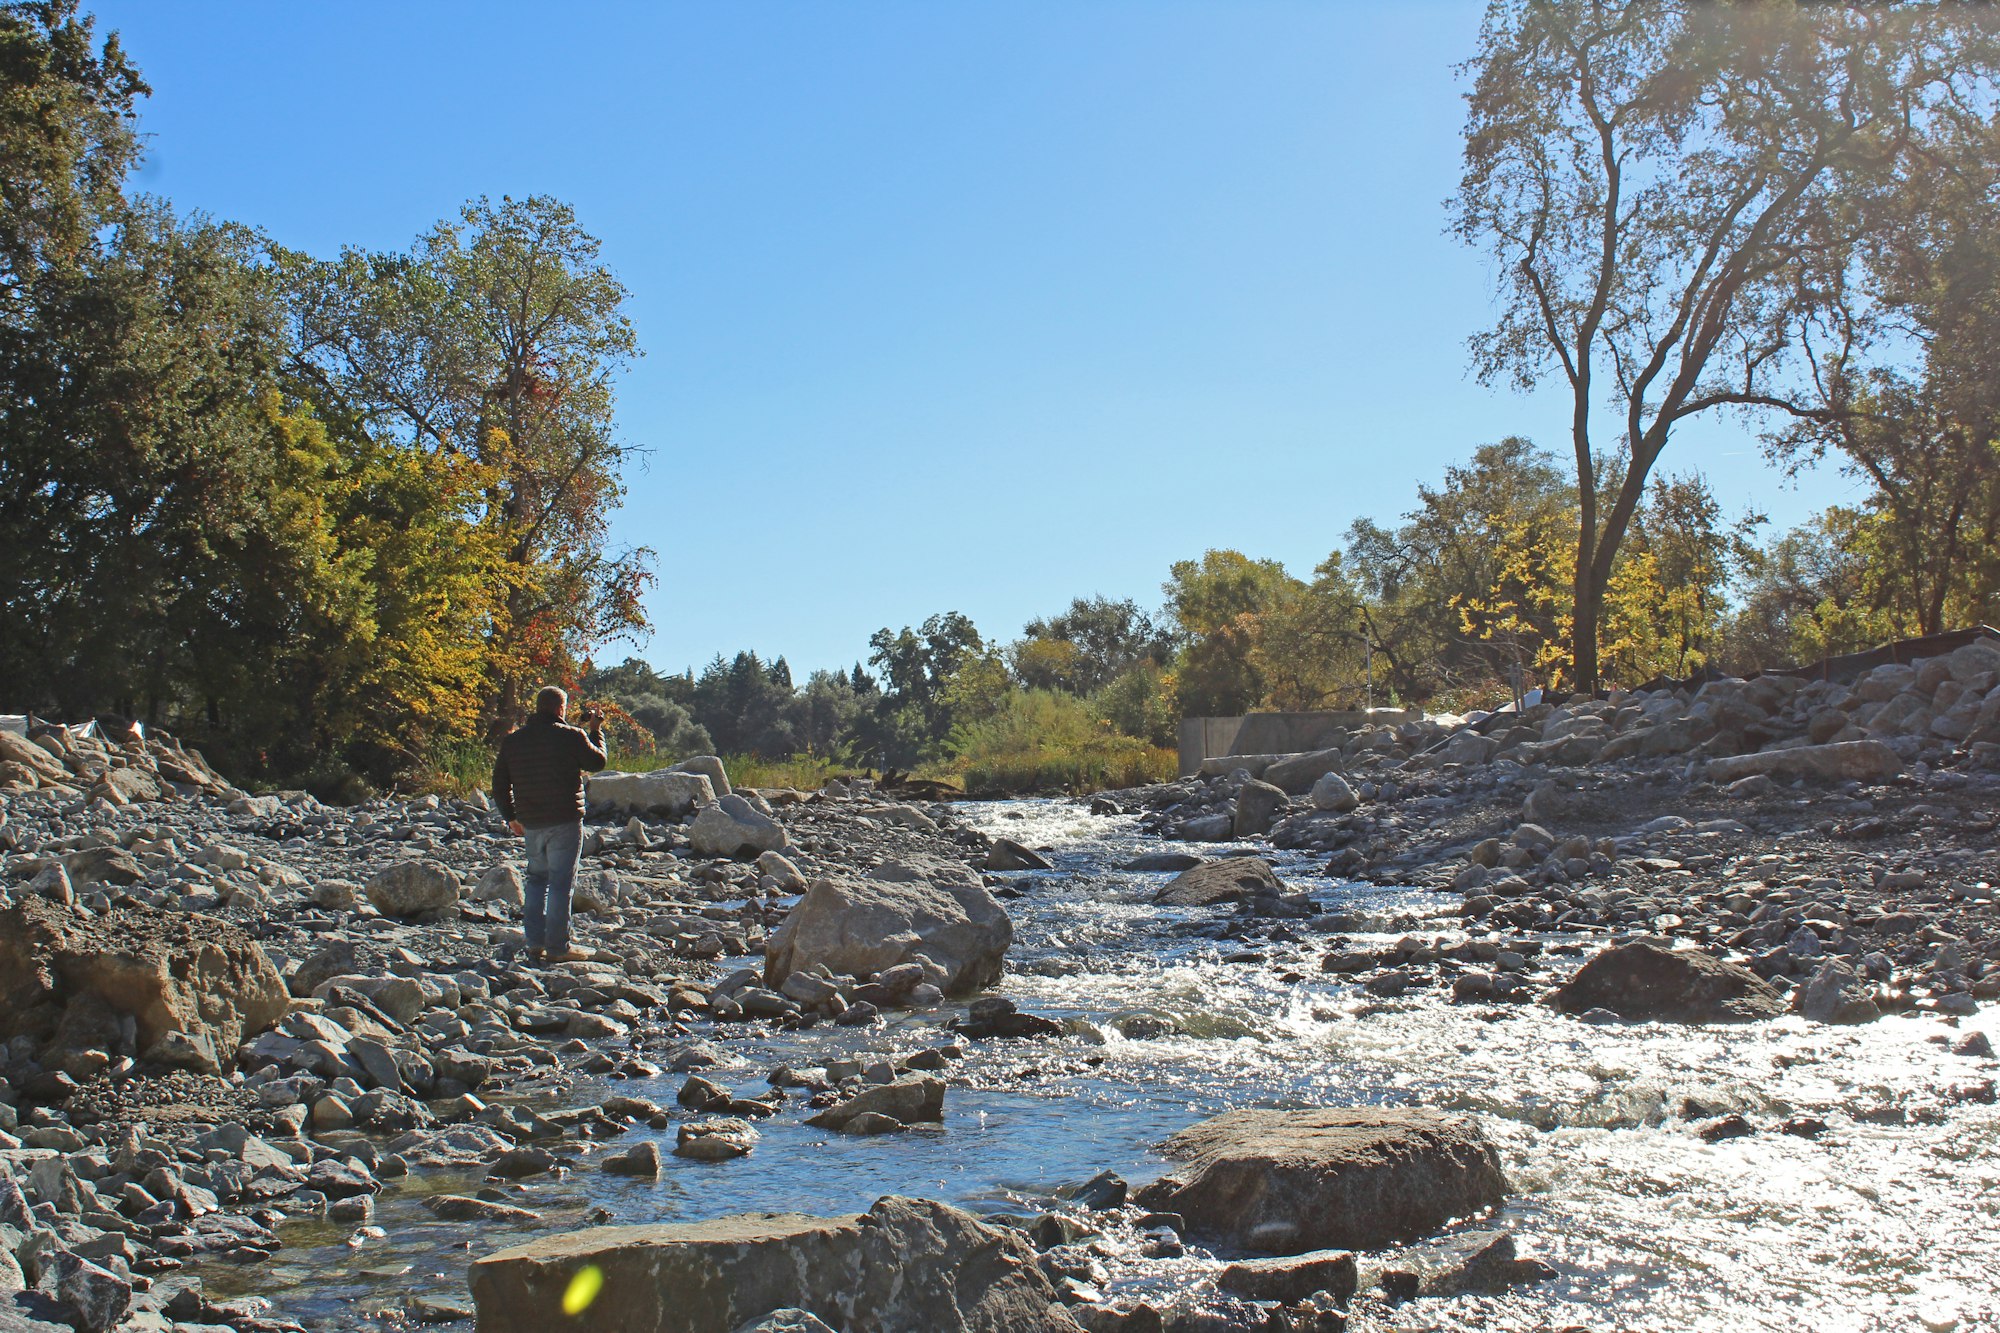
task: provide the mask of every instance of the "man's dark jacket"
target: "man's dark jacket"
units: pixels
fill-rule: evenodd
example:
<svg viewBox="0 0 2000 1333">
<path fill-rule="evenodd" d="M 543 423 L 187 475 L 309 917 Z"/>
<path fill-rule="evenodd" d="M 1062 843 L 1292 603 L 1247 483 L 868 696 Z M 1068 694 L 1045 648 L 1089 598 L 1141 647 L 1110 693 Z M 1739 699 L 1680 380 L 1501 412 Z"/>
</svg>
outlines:
<svg viewBox="0 0 2000 1333">
<path fill-rule="evenodd" d="M 502 740 L 492 772 L 492 797 L 503 818 L 536 829 L 580 820 L 585 812 L 585 777 L 606 767 L 607 759 L 601 728 L 589 734 L 539 713 Z"/>
</svg>

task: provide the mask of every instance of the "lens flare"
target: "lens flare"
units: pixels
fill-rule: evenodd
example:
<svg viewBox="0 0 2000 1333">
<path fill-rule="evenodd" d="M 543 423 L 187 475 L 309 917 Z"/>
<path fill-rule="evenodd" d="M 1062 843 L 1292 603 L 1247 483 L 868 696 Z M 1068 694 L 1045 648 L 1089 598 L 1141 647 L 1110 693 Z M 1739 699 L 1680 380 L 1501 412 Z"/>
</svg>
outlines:
<svg viewBox="0 0 2000 1333">
<path fill-rule="evenodd" d="M 575 1316 L 585 1312 L 597 1298 L 605 1284 L 602 1269 L 595 1265 L 587 1265 L 578 1271 L 571 1280 L 564 1295 L 562 1304 L 565 1315 Z"/>
</svg>

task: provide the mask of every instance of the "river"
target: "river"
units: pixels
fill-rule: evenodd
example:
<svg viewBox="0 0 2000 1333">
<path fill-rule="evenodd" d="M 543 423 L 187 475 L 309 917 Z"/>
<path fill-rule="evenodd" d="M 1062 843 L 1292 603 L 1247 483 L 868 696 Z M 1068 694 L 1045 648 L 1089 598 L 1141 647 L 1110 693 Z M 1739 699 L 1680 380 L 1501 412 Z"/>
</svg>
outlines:
<svg viewBox="0 0 2000 1333">
<path fill-rule="evenodd" d="M 1971 1330 L 1995 1328 L 2000 1309 L 2000 1112 L 1990 1101 L 1994 1064 L 1949 1053 L 1937 1018 L 1893 1017 L 1859 1028 L 1824 1027 L 1789 1018 L 1750 1027 L 1590 1026 L 1542 1007 L 1455 1006 L 1437 989 L 1385 1003 L 1316 968 L 1324 937 L 1272 943 L 1211 938 L 1226 909 L 1159 909 L 1147 897 L 1167 876 L 1112 868 L 1162 843 L 1139 836 L 1131 818 L 1092 816 L 1074 801 L 970 803 L 960 815 L 981 830 L 1052 850 L 1053 871 L 1014 873 L 1016 941 L 1000 991 L 1030 1010 L 1074 1022 L 1062 1040 L 977 1043 L 953 1070 L 943 1129 L 855 1139 L 804 1127 L 798 1101 L 758 1126 L 763 1141 L 749 1158 L 711 1165 L 670 1157 L 659 1181 L 620 1179 L 586 1168 L 508 1199 L 543 1214 L 536 1228 L 443 1223 L 418 1207 L 419 1190 L 471 1190 L 477 1178 L 425 1173 L 378 1199 L 379 1238 L 317 1221 L 285 1224 L 286 1249 L 261 1266 L 202 1269 L 212 1294 L 270 1296 L 282 1314 L 322 1328 L 351 1327 L 375 1314 L 397 1323 L 412 1292 L 463 1301 L 465 1265 L 480 1253 L 556 1228 L 696 1219 L 741 1211 L 853 1212 L 888 1192 L 938 1197 L 982 1212 L 1030 1210 L 1107 1167 L 1137 1184 L 1165 1169 L 1150 1145 L 1205 1115 L 1240 1105 L 1419 1104 L 1478 1112 L 1501 1152 L 1515 1193 L 1499 1222 L 1559 1277 L 1505 1296 L 1412 1301 L 1397 1312 L 1398 1328 Z M 756 1092 L 771 1067 L 909 1052 L 941 1041 L 935 1013 L 868 1030 L 821 1028 L 718 1040 L 732 1063 L 708 1076 Z M 1331 909 L 1370 913 L 1381 933 L 1353 937 L 1355 945 L 1457 930 L 1456 901 L 1425 892 L 1330 882 L 1277 854 L 1278 871 Z M 1117 1264 L 1112 1294 L 1159 1292 L 1200 1282 L 1216 1263 L 1193 1249 L 1184 1258 Z M 565 1105 L 611 1090 L 671 1104 L 682 1078 L 570 1088 Z M 1693 1121 L 1740 1110 L 1760 1132 L 1711 1144 L 1692 1133 Z M 1817 1115 L 1830 1127 L 1815 1140 L 1777 1132 L 1780 1120 Z"/>
</svg>

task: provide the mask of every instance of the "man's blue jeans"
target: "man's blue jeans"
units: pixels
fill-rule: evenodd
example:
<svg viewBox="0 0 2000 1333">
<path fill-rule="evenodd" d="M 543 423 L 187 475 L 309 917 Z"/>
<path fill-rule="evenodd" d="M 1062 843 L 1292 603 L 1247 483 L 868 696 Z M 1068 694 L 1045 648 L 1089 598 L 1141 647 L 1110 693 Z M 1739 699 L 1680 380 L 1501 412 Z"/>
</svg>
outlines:
<svg viewBox="0 0 2000 1333">
<path fill-rule="evenodd" d="M 560 953 L 569 950 L 572 892 L 579 862 L 582 838 L 582 820 L 524 830 L 528 869 L 524 881 L 524 928 L 527 948 Z"/>
</svg>

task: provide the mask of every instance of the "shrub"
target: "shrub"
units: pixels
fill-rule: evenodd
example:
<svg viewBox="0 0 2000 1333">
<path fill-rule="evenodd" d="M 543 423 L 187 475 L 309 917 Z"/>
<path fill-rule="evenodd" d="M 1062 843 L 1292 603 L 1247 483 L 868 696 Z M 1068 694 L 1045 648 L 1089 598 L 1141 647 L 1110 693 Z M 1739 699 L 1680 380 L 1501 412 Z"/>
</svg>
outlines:
<svg viewBox="0 0 2000 1333">
<path fill-rule="evenodd" d="M 952 740 L 967 795 L 999 795 L 1044 792 L 1081 793 L 1172 779 L 1178 763 L 1175 752 L 1120 733 L 1074 696 L 1043 690 L 1017 690 L 1008 695 L 995 714 L 958 729 Z"/>
</svg>

